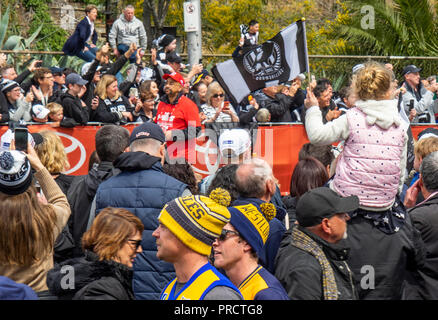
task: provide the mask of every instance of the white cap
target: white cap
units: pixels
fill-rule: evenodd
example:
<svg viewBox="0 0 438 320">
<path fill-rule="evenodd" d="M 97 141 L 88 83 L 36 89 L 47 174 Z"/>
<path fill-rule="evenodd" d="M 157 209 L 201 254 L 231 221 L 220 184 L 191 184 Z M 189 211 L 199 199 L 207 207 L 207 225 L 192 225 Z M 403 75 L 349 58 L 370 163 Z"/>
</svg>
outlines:
<svg viewBox="0 0 438 320">
<path fill-rule="evenodd" d="M 0 151 L 7 150 L 9 150 L 12 139 L 14 139 L 14 134 L 11 129 L 9 129 L 1 136 L 0 141 Z M 28 140 L 31 144 L 33 148 L 35 146 L 35 142 L 31 134 L 29 132 L 28 135 Z"/>
<path fill-rule="evenodd" d="M 51 111 L 43 106 L 44 105 L 39 104 L 37 105 L 32 106 L 32 111 L 36 118 L 37 117 L 39 119 L 44 119 L 50 112 Z"/>
<path fill-rule="evenodd" d="M 219 138 L 219 149 L 222 156 L 230 158 L 238 157 L 246 151 L 251 147 L 251 140 L 248 131 L 241 129 L 228 129 L 221 134 Z M 232 152 L 223 154 L 225 153 L 223 152 L 228 149 Z"/>
</svg>

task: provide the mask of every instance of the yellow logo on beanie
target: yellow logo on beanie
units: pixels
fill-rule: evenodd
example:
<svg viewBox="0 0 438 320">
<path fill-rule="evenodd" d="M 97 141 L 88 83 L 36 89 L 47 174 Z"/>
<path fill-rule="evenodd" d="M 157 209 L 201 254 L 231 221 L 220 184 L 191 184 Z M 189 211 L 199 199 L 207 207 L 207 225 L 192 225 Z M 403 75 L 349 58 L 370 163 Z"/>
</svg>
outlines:
<svg viewBox="0 0 438 320">
<path fill-rule="evenodd" d="M 161 212 L 158 218 L 179 240 L 194 251 L 204 255 L 209 255 L 211 251 L 211 246 L 214 241 L 221 233 L 223 226 L 230 221 L 230 213 L 226 206 L 222 205 L 228 203 L 224 200 L 231 198 L 228 192 L 223 190 L 216 190 L 215 194 L 220 196 L 219 204 L 214 197 L 194 196 L 180 197 L 168 203 Z"/>
<path fill-rule="evenodd" d="M 257 207 L 251 204 L 246 204 L 248 205 L 235 206 L 234 208 L 238 209 L 252 224 L 258 232 L 262 239 L 263 239 L 263 243 L 265 243 L 269 234 L 269 223 L 268 221 L 258 209 Z"/>
</svg>

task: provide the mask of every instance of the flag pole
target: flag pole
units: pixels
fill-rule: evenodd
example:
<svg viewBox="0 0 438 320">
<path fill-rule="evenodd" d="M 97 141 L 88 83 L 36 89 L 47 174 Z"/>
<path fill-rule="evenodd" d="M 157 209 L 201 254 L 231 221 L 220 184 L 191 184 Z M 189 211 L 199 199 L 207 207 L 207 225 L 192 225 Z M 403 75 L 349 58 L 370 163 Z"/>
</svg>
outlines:
<svg viewBox="0 0 438 320">
<path fill-rule="evenodd" d="M 303 24 L 303 29 L 304 41 L 306 56 L 306 65 L 308 77 L 309 85 L 310 88 L 311 80 L 311 76 L 309 64 L 309 59 L 308 55 L 307 42 L 306 30 L 305 19 L 306 21 L 305 17 L 302 17 L 301 20 Z"/>
</svg>

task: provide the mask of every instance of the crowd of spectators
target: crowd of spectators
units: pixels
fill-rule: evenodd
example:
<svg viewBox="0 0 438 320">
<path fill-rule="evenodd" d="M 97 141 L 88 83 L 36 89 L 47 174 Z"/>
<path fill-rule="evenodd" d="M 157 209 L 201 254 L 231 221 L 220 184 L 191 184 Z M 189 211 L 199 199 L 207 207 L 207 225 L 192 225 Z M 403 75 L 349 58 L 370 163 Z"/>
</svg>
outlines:
<svg viewBox="0 0 438 320">
<path fill-rule="evenodd" d="M 150 63 L 145 62 L 146 37 L 143 25 L 135 18 L 133 6 L 126 6 L 109 35 L 109 43 L 97 48 L 94 24 L 98 8 L 90 4 L 85 11 L 86 15 L 64 47 L 65 53 L 85 60 L 81 70 L 42 65 L 36 59 L 19 76 L 3 54 L 0 58 L 0 121 L 11 128 L 2 136 L 0 156 L 0 274 L 0 296 L 12 299 L 144 299 L 317 300 L 344 299 L 438 299 L 437 245 L 438 225 L 434 210 L 438 195 L 438 129 L 426 129 L 414 140 L 409 128 L 412 123 L 435 123 L 438 106 L 436 76 L 420 79 L 421 68 L 409 64 L 402 71 L 403 83 L 399 86 L 390 64 L 371 62 L 355 65 L 349 85 L 335 92 L 329 79 L 311 79 L 304 89 L 305 76 L 301 74 L 291 81 L 255 91 L 241 102 L 232 101 L 218 81 L 200 63 L 187 68 L 178 54 L 175 37 L 165 34 L 155 41 Z M 252 154 L 253 142 L 247 129 L 264 122 L 303 122 L 310 143 L 302 145 L 297 165 L 291 169 L 290 194 L 282 197 L 271 166 Z M 103 124 L 94 138 L 96 149 L 90 158 L 89 173 L 83 177 L 63 174 L 69 167 L 64 146 L 53 130 L 46 130 L 30 135 L 27 150 L 17 151 L 12 137 L 14 129 L 33 122 L 71 128 L 98 122 Z M 205 178 L 194 172 L 189 160 L 194 141 L 205 128 L 212 128 L 220 133 L 217 139 L 219 168 Z M 252 20 L 247 28 L 241 26 L 242 38 L 233 56 L 258 43 L 259 22 Z M 65 268 L 74 269 L 73 285 L 65 285 Z M 409 166 L 409 146 L 413 146 L 413 163 Z M 122 125 L 137 124 L 131 133 Z"/>
</svg>

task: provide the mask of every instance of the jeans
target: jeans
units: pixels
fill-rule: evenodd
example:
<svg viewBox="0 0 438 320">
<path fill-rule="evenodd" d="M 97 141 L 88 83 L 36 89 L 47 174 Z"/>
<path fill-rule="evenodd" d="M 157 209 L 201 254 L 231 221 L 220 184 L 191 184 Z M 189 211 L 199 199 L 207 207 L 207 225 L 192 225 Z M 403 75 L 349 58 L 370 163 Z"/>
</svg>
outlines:
<svg viewBox="0 0 438 320">
<path fill-rule="evenodd" d="M 92 62 L 96 57 L 97 47 L 92 48 L 87 44 L 84 45 L 89 49 L 86 51 L 82 51 L 76 56 L 83 60 L 87 62 Z"/>
<path fill-rule="evenodd" d="M 117 47 L 117 49 L 121 55 L 128 51 L 129 47 L 128 45 L 124 44 L 119 44 Z M 136 51 L 130 56 L 129 61 L 131 63 L 135 63 L 136 61 Z"/>
</svg>

